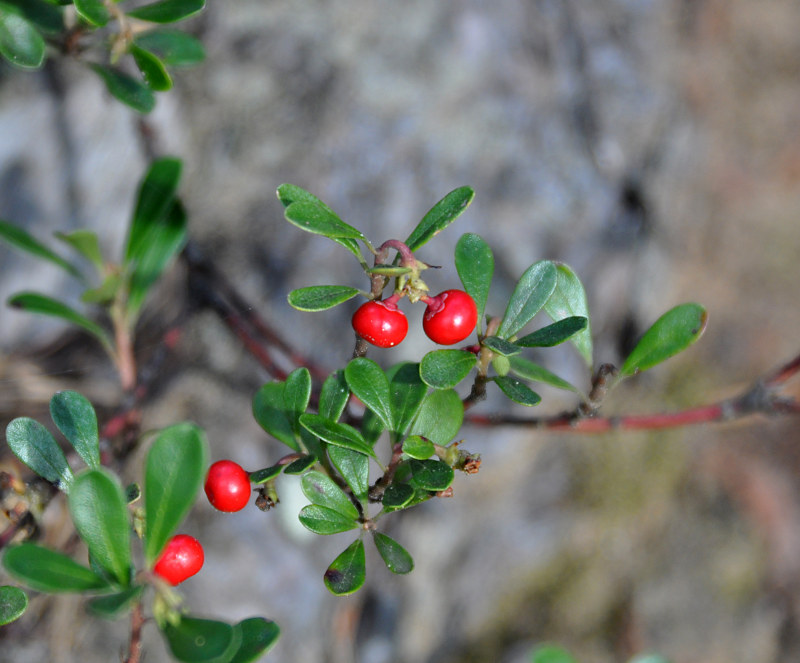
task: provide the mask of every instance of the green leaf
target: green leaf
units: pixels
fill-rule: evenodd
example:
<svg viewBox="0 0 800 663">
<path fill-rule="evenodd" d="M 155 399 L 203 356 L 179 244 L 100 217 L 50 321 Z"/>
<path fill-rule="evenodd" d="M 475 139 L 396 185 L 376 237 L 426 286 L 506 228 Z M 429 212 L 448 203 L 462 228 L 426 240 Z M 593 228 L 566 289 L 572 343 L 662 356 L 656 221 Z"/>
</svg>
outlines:
<svg viewBox="0 0 800 663">
<path fill-rule="evenodd" d="M 55 394 L 50 401 L 50 411 L 52 419 L 61 432 L 88 466 L 95 468 L 100 467 L 99 439 L 97 417 L 94 409 L 89 401 L 79 393 L 72 391 L 62 391 Z"/>
<path fill-rule="evenodd" d="M 86 289 L 81 296 L 81 302 L 89 304 L 96 304 L 102 306 L 107 306 L 111 304 L 117 296 L 121 287 L 123 286 L 123 275 L 118 272 L 113 272 L 106 276 L 101 285 L 95 288 Z"/>
<path fill-rule="evenodd" d="M 155 106 L 155 98 L 151 89 L 146 85 L 135 78 L 113 68 L 97 64 L 89 64 L 90 68 L 103 80 L 109 93 L 118 100 L 139 113 L 146 114 L 152 111 Z"/>
<path fill-rule="evenodd" d="M 356 296 L 360 291 L 356 288 L 337 285 L 325 285 L 301 288 L 291 291 L 288 296 L 288 302 L 294 308 L 301 311 L 320 311 L 332 308 Z"/>
<path fill-rule="evenodd" d="M 434 444 L 428 440 L 418 435 L 411 435 L 403 443 L 402 448 L 403 452 L 412 458 L 419 460 L 424 460 L 429 458 L 434 455 L 435 451 Z"/>
<path fill-rule="evenodd" d="M 384 372 L 376 362 L 367 358 L 361 357 L 350 361 L 345 369 L 345 377 L 351 390 L 381 421 L 386 429 L 393 430 L 394 427 L 389 380 Z"/>
<path fill-rule="evenodd" d="M 0 5 L 23 17 L 36 27 L 37 29 L 46 34 L 55 35 L 61 32 L 64 28 L 64 22 L 63 11 L 46 0 L 4 0 Z"/>
<path fill-rule="evenodd" d="M 409 484 L 393 482 L 387 488 L 381 501 L 385 508 L 394 509 L 398 509 L 402 508 L 410 502 L 414 496 L 415 492 Z"/>
<path fill-rule="evenodd" d="M 346 407 L 350 392 L 344 374 L 344 370 L 337 370 L 327 377 L 322 386 L 319 399 L 319 414 L 329 420 L 337 421 Z"/>
<path fill-rule="evenodd" d="M 0 54 L 12 64 L 23 69 L 38 69 L 44 61 L 46 46 L 44 39 L 34 25 L 4 4 L 0 3 Z"/>
<path fill-rule="evenodd" d="M 623 364 L 620 372 L 622 376 L 629 376 L 648 369 L 681 352 L 698 340 L 703 333 L 707 323 L 707 312 L 700 304 L 688 303 L 677 306 L 663 314 L 645 333 Z"/>
<path fill-rule="evenodd" d="M 455 386 L 465 378 L 475 366 L 477 359 L 476 355 L 470 352 L 460 350 L 449 349 L 445 350 L 436 350 L 428 353 L 424 356 L 420 365 L 420 377 L 426 384 L 435 389 L 447 389 Z"/>
<path fill-rule="evenodd" d="M 132 55 L 136 64 L 150 90 L 159 91 L 167 91 L 171 89 L 173 84 L 163 62 L 154 54 L 142 48 L 134 43 L 130 47 L 129 51 Z"/>
<path fill-rule="evenodd" d="M 506 396 L 511 400 L 526 406 L 535 406 L 541 401 L 541 397 L 533 391 L 525 384 L 513 378 L 506 376 L 497 376 L 492 379 Z"/>
<path fill-rule="evenodd" d="M 186 66 L 201 63 L 205 58 L 205 50 L 203 44 L 193 36 L 177 30 L 154 30 L 137 35 L 134 39 L 135 44 L 157 55 L 166 66 Z"/>
<path fill-rule="evenodd" d="M 203 481 L 207 465 L 207 444 L 203 431 L 192 423 L 181 423 L 163 429 L 156 439 L 147 455 L 144 486 L 145 518 L 145 555 L 148 566 L 152 566 L 171 536 L 188 512 Z"/>
<path fill-rule="evenodd" d="M 428 387 L 422 380 L 420 376 L 420 368 L 418 363 L 404 362 L 394 366 L 386 372 L 389 380 L 392 416 L 394 424 L 394 433 L 398 438 L 403 436 L 416 415 L 428 391 Z"/>
<path fill-rule="evenodd" d="M 579 332 L 587 328 L 588 324 L 588 319 L 581 316 L 571 316 L 563 319 L 516 340 L 515 345 L 523 347 L 553 347 L 567 340 Z"/>
<path fill-rule="evenodd" d="M 0 626 L 10 623 L 22 616 L 27 608 L 28 602 L 28 598 L 26 593 L 17 587 L 5 585 L 7 586 L 0 586 Z"/>
<path fill-rule="evenodd" d="M 474 190 L 468 186 L 462 186 L 450 192 L 430 209 L 417 226 L 407 238 L 405 243 L 412 252 L 417 250 L 445 228 L 463 213 L 472 201 L 475 194 Z"/>
<path fill-rule="evenodd" d="M 74 250 L 87 259 L 100 271 L 104 268 L 104 262 L 100 248 L 98 236 L 95 232 L 88 230 L 76 230 L 69 233 L 56 232 L 55 237 L 71 246 Z"/>
<path fill-rule="evenodd" d="M 352 426 L 339 422 L 334 422 L 316 414 L 307 413 L 300 416 L 300 424 L 315 436 L 320 438 L 329 444 L 346 448 L 370 456 L 375 456 L 373 449 L 364 439 L 360 432 Z"/>
<path fill-rule="evenodd" d="M 68 491 L 73 479 L 73 474 L 67 462 L 64 454 L 53 437 L 46 428 L 35 420 L 25 417 L 13 419 L 8 425 L 6 431 L 6 437 L 8 445 L 17 458 L 38 475 L 56 485 L 63 491 Z"/>
<path fill-rule="evenodd" d="M 142 20 L 160 24 L 176 22 L 192 16 L 202 10 L 205 5 L 205 0 L 160 0 L 162 1 L 149 4 L 127 12 L 128 16 Z"/>
<path fill-rule="evenodd" d="M 511 357 L 521 352 L 521 347 L 514 342 L 508 341 L 497 336 L 491 336 L 484 338 L 481 342 L 481 344 L 487 347 L 495 353 L 505 357 Z"/>
<path fill-rule="evenodd" d="M 239 649 L 228 663 L 251 663 L 267 652 L 277 641 L 280 635 L 280 628 L 275 622 L 259 617 L 252 617 L 239 622 L 235 627 L 241 631 L 242 637 Z"/>
<path fill-rule="evenodd" d="M 279 186 L 277 190 L 277 196 L 281 203 L 286 207 L 290 206 L 293 202 L 306 202 L 321 206 L 331 214 L 336 216 L 332 209 L 321 200 L 306 190 L 296 185 L 286 183 Z"/>
<path fill-rule="evenodd" d="M 87 546 L 94 560 L 121 586 L 128 587 L 131 577 L 131 546 L 127 502 L 121 485 L 115 475 L 104 469 L 90 469 L 76 476 L 70 491 L 68 499 L 70 513 L 76 529 Z"/>
<path fill-rule="evenodd" d="M 360 514 L 352 502 L 337 484 L 329 477 L 319 471 L 311 471 L 303 475 L 301 482 L 303 493 L 309 500 L 313 504 L 331 509 L 346 517 L 357 519 Z"/>
<path fill-rule="evenodd" d="M 576 659 L 566 650 L 560 647 L 551 645 L 544 645 L 536 648 L 532 654 L 531 663 L 577 663 Z"/>
<path fill-rule="evenodd" d="M 455 265 L 460 279 L 466 292 L 472 297 L 476 304 L 478 312 L 478 320 L 482 322 L 494 269 L 494 259 L 491 249 L 479 235 L 472 233 L 468 233 L 461 236 L 455 248 Z"/>
<path fill-rule="evenodd" d="M 502 338 L 508 338 L 517 334 L 542 308 L 555 290 L 557 279 L 557 271 L 555 266 L 551 261 L 544 260 L 533 264 L 526 271 L 519 280 L 509 301 L 501 324 L 496 335 Z"/>
<path fill-rule="evenodd" d="M 74 5 L 79 16 L 92 25 L 98 27 L 102 27 L 106 25 L 110 19 L 110 13 L 102 0 L 74 0 Z"/>
<path fill-rule="evenodd" d="M 305 455 L 293 461 L 284 468 L 284 473 L 288 475 L 299 475 L 304 473 L 309 468 L 316 463 L 317 459 L 314 455 Z"/>
<path fill-rule="evenodd" d="M 84 278 L 79 269 L 58 255 L 42 244 L 23 229 L 15 225 L 0 220 L 0 238 L 16 248 L 24 251 L 37 257 L 42 258 L 58 266 L 79 279 Z"/>
<path fill-rule="evenodd" d="M 326 586 L 334 595 L 342 596 L 351 594 L 360 589 L 365 580 L 366 574 L 365 551 L 362 539 L 357 539 L 334 560 L 324 574 L 324 582 Z"/>
<path fill-rule="evenodd" d="M 369 462 L 368 457 L 361 453 L 343 447 L 332 446 L 328 447 L 328 457 L 350 487 L 357 498 L 362 501 L 366 498 L 369 485 Z"/>
<path fill-rule="evenodd" d="M 92 335 L 109 351 L 113 351 L 113 345 L 109 335 L 102 327 L 63 303 L 48 296 L 32 292 L 24 292 L 13 295 L 8 301 L 8 305 L 32 313 L 40 314 L 58 318 L 80 327 Z"/>
<path fill-rule="evenodd" d="M 80 592 L 108 589 L 108 582 L 88 568 L 79 564 L 66 555 L 32 543 L 24 543 L 8 547 L 3 559 L 3 564 L 10 575 L 33 589 L 48 593 L 71 592 Z"/>
<path fill-rule="evenodd" d="M 271 382 L 263 385 L 256 393 L 253 398 L 252 409 L 254 417 L 261 427 L 268 433 L 295 451 L 300 451 L 292 425 L 285 411 L 284 398 L 284 382 Z"/>
<path fill-rule="evenodd" d="M 239 648 L 242 642 L 242 631 L 229 624 L 213 620 L 196 618 L 183 615 L 177 625 L 166 623 L 162 628 L 162 632 L 172 655 L 175 659 L 188 663 L 228 663 Z"/>
<path fill-rule="evenodd" d="M 355 228 L 345 223 L 327 207 L 311 202 L 300 201 L 291 203 L 285 210 L 284 216 L 292 224 L 305 231 L 331 238 L 364 239 L 363 233 Z"/>
<path fill-rule="evenodd" d="M 434 491 L 442 491 L 448 489 L 454 478 L 454 473 L 453 468 L 441 461 L 432 459 L 424 460 L 416 460 L 413 459 L 408 462 L 412 473 L 412 483 L 423 490 Z"/>
<path fill-rule="evenodd" d="M 368 444 L 374 447 L 375 443 L 386 429 L 380 419 L 370 409 L 366 409 L 363 414 L 361 426 L 361 432 Z"/>
<path fill-rule="evenodd" d="M 373 532 L 374 542 L 382 559 L 387 567 L 392 573 L 399 574 L 406 574 L 412 571 L 414 567 L 413 559 L 407 551 L 398 543 L 388 536 L 379 532 Z"/>
<path fill-rule="evenodd" d="M 579 316 L 588 319 L 586 328 L 572 337 L 571 341 L 577 349 L 587 365 L 591 368 L 593 361 L 593 354 L 590 319 L 586 294 L 583 286 L 575 272 L 568 266 L 564 264 L 557 264 L 557 281 L 556 288 L 544 307 L 546 312 L 555 322 L 571 316 Z"/>
<path fill-rule="evenodd" d="M 300 434 L 300 429 L 299 418 L 306 410 L 309 404 L 312 387 L 310 373 L 307 368 L 301 367 L 296 369 L 289 374 L 284 382 L 283 398 L 284 410 L 296 436 Z"/>
<path fill-rule="evenodd" d="M 519 377 L 529 380 L 544 383 L 557 388 L 576 392 L 578 391 L 573 385 L 539 365 L 526 359 L 519 357 L 512 357 L 510 361 L 510 370 Z"/>
<path fill-rule="evenodd" d="M 256 471 L 249 474 L 249 479 L 252 484 L 261 484 L 271 480 L 278 476 L 283 469 L 284 465 L 274 465 L 257 471 Z"/>
<path fill-rule="evenodd" d="M 323 535 L 327 535 L 339 533 L 357 528 L 359 524 L 356 519 L 346 516 L 331 508 L 315 505 L 309 505 L 302 508 L 299 515 L 299 520 L 306 528 L 315 533 Z"/>
<path fill-rule="evenodd" d="M 109 595 L 95 598 L 88 602 L 87 607 L 88 612 L 98 617 L 106 619 L 115 619 L 128 610 L 141 596 L 145 588 L 145 585 L 135 585 L 123 591 Z"/>
<path fill-rule="evenodd" d="M 411 428 L 410 433 L 420 435 L 437 444 L 446 445 L 456 436 L 463 422 L 464 412 L 463 404 L 457 392 L 453 390 L 436 390 L 427 396 L 422 405 L 415 421 Z"/>
</svg>

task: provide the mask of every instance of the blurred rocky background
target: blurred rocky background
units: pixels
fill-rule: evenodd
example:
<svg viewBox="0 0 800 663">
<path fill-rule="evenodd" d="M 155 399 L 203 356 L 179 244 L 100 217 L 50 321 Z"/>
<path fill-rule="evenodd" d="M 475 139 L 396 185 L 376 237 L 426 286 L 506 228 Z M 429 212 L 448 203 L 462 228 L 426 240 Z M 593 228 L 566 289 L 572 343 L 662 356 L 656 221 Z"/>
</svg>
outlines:
<svg viewBox="0 0 800 663">
<path fill-rule="evenodd" d="M 446 266 L 427 279 L 436 291 L 458 286 L 451 251 L 462 231 L 479 232 L 494 248 L 497 266 L 489 308 L 498 313 L 522 270 L 542 257 L 564 260 L 578 272 L 588 289 L 598 361 L 616 362 L 659 313 L 682 301 L 700 301 L 711 319 L 703 340 L 683 355 L 625 385 L 604 406 L 606 414 L 674 410 L 728 397 L 798 353 L 800 206 L 800 8 L 794 0 L 635 0 L 355 1 L 237 0 L 210 4 L 190 26 L 207 47 L 207 63 L 175 75 L 176 86 L 144 121 L 115 101 L 79 64 L 58 59 L 36 74 L 0 69 L 0 215 L 42 238 L 57 230 L 96 228 L 107 250 L 120 252 L 135 189 L 152 153 L 184 158 L 183 191 L 193 241 L 255 308 L 311 359 L 332 369 L 345 363 L 352 349 L 349 305 L 314 315 L 296 312 L 285 303 L 288 289 L 325 282 L 364 286 L 350 254 L 286 224 L 274 191 L 284 181 L 313 191 L 375 242 L 405 235 L 438 198 L 465 183 L 478 192 L 469 212 L 419 253 L 422 260 Z M 514 429 L 464 429 L 464 446 L 485 459 L 478 476 L 456 477 L 454 499 L 434 501 L 396 518 L 392 534 L 415 556 L 416 568 L 409 577 L 391 577 L 377 558 L 368 558 L 368 583 L 354 597 L 335 599 L 322 586 L 322 571 L 350 539 L 306 536 L 295 517 L 300 505 L 294 481 L 283 481 L 279 508 L 224 516 L 200 501 L 185 529 L 206 541 L 207 568 L 184 586 L 193 611 L 234 619 L 261 613 L 281 623 L 284 635 L 267 659 L 276 663 L 376 663 L 525 662 L 537 642 L 560 641 L 587 663 L 618 663 L 641 651 L 658 651 L 675 663 L 783 663 L 800 660 L 800 437 L 797 420 L 756 418 L 737 423 L 656 433 L 579 436 Z M 145 430 L 189 418 L 207 429 L 214 458 L 230 457 L 249 468 L 265 467 L 284 452 L 251 421 L 250 398 L 267 376 L 214 313 L 202 311 L 182 318 L 186 331 L 144 411 Z M 0 311 L 0 424 L 24 413 L 46 421 L 47 402 L 56 389 L 77 388 L 108 412 L 120 401 L 111 369 L 89 341 L 41 319 L 5 308 Z M 79 599 L 39 597 L 22 620 L 0 631 L 0 661 L 65 663 L 115 660 L 127 637 L 125 620 L 110 625 L 84 617 Z M 148 309 L 139 343 L 143 357 L 153 352 L 161 332 L 187 310 L 185 267 L 177 265 Z M 61 276 L 0 245 L 0 296 L 27 288 L 69 296 Z M 433 348 L 417 328 L 422 309 L 409 311 L 413 331 L 403 347 L 370 355 L 387 365 Z M 586 386 L 576 354 L 564 347 L 540 356 L 549 368 Z M 45 541 L 57 545 L 66 539 L 63 504 L 55 500 L 44 514 Z M 539 414 L 575 407 L 565 395 L 544 389 Z M 147 662 L 168 660 L 154 628 L 148 630 Z M 127 473 L 137 478 L 141 459 L 132 460 Z M 491 398 L 481 412 L 507 407 Z"/>
</svg>

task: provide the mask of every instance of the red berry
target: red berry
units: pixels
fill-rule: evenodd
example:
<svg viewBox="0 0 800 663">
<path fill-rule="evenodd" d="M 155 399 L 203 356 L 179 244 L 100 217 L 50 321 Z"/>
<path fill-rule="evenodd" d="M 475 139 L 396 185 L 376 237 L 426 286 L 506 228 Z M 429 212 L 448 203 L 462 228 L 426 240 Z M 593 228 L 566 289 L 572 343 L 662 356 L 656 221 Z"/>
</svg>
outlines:
<svg viewBox="0 0 800 663">
<path fill-rule="evenodd" d="M 443 292 L 435 297 L 424 299 L 428 305 L 423 317 L 423 328 L 427 336 L 436 343 L 443 345 L 450 345 L 460 342 L 469 336 L 476 327 L 478 315 L 476 304 L 470 295 L 461 290 L 453 289 Z"/>
<path fill-rule="evenodd" d="M 248 473 L 235 462 L 228 460 L 221 460 L 212 464 L 208 471 L 204 487 L 208 500 L 216 509 L 226 512 L 235 512 L 244 508 L 249 501 L 251 493 L 251 487 Z"/>
<path fill-rule="evenodd" d="M 402 342 L 408 331 L 408 322 L 406 316 L 395 304 L 382 301 L 367 301 L 354 314 L 352 318 L 352 325 L 357 334 L 371 344 L 379 347 L 386 348 L 395 346 Z"/>
<path fill-rule="evenodd" d="M 203 549 L 199 541 L 188 535 L 180 534 L 174 536 L 170 539 L 153 567 L 154 573 L 158 575 L 174 586 L 199 572 L 204 562 L 204 554 Z"/>
</svg>

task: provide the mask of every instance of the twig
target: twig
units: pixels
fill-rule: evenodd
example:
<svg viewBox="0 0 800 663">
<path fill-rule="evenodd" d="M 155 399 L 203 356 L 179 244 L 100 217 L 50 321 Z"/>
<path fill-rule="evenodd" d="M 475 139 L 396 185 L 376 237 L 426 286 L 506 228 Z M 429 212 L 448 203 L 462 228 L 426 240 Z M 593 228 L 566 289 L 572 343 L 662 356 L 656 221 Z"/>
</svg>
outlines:
<svg viewBox="0 0 800 663">
<path fill-rule="evenodd" d="M 144 612 L 141 601 L 137 601 L 131 612 L 131 629 L 129 643 L 128 655 L 123 663 L 140 663 L 142 648 L 141 635 L 143 626 L 145 622 Z"/>
</svg>

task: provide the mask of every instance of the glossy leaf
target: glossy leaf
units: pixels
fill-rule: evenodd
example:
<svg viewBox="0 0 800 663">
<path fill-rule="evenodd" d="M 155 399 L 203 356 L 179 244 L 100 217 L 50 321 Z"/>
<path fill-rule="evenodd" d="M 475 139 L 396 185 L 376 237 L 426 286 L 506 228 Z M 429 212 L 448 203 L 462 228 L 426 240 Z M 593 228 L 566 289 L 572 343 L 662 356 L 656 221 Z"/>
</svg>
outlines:
<svg viewBox="0 0 800 663">
<path fill-rule="evenodd" d="M 304 455 L 288 464 L 285 468 L 283 473 L 290 475 L 299 475 L 303 473 L 316 463 L 317 458 L 313 455 Z"/>
<path fill-rule="evenodd" d="M 68 501 L 70 514 L 76 529 L 87 546 L 92 557 L 107 574 L 118 584 L 124 587 L 129 586 L 131 575 L 131 555 L 130 526 L 126 499 L 122 488 L 116 476 L 104 469 L 90 469 L 76 476 L 69 493 Z"/>
<path fill-rule="evenodd" d="M 508 338 L 515 335 L 541 310 L 552 294 L 556 286 L 557 272 L 555 265 L 551 261 L 544 260 L 533 264 L 526 271 L 519 280 L 509 301 L 500 326 L 496 335 L 502 338 Z"/>
<path fill-rule="evenodd" d="M 275 478 L 282 472 L 284 465 L 274 465 L 267 468 L 255 471 L 249 474 L 249 479 L 252 484 L 262 484 Z"/>
<path fill-rule="evenodd" d="M 300 521 L 306 528 L 315 533 L 322 535 L 327 535 L 339 533 L 357 528 L 359 524 L 355 519 L 342 514 L 335 510 L 330 508 L 311 504 L 302 508 L 298 517 Z"/>
<path fill-rule="evenodd" d="M 324 582 L 329 591 L 338 596 L 349 595 L 360 589 L 366 578 L 365 550 L 362 539 L 357 539 L 331 563 L 324 575 Z"/>
<path fill-rule="evenodd" d="M 394 432 L 397 437 L 404 435 L 417 413 L 428 391 L 428 386 L 422 381 L 418 363 L 404 362 L 391 367 L 386 373 L 389 380 L 392 416 L 394 427 Z"/>
<path fill-rule="evenodd" d="M 541 402 L 541 397 L 532 390 L 526 385 L 518 380 L 507 376 L 498 376 L 492 379 L 501 390 L 510 400 L 526 406 L 534 406 Z"/>
<path fill-rule="evenodd" d="M 87 607 L 88 612 L 98 617 L 106 619 L 115 619 L 127 611 L 141 596 L 145 588 L 145 585 L 135 585 L 123 591 L 100 597 L 95 598 L 88 602 Z"/>
<path fill-rule="evenodd" d="M 331 238 L 364 239 L 364 235 L 360 231 L 344 222 L 328 208 L 312 202 L 299 201 L 291 203 L 285 210 L 284 215 L 288 221 L 302 230 Z"/>
<path fill-rule="evenodd" d="M 345 377 L 351 390 L 381 421 L 386 429 L 393 430 L 394 426 L 391 402 L 391 395 L 389 381 L 385 373 L 377 363 L 367 358 L 362 357 L 351 360 L 345 368 Z"/>
<path fill-rule="evenodd" d="M 167 91 L 171 89 L 173 84 L 163 62 L 154 54 L 134 43 L 129 48 L 137 67 L 141 73 L 146 83 L 151 90 L 158 91 Z"/>
<path fill-rule="evenodd" d="M 445 445 L 454 439 L 462 425 L 464 414 L 463 404 L 459 395 L 453 390 L 436 390 L 427 396 L 422 405 L 415 421 L 411 428 L 409 433 L 420 435 L 440 445 Z"/>
<path fill-rule="evenodd" d="M 17 457 L 22 462 L 38 475 L 56 485 L 62 490 L 68 491 L 73 479 L 73 474 L 66 460 L 64 453 L 48 430 L 41 423 L 26 417 L 13 419 L 8 425 L 6 431 L 6 437 L 9 447 Z"/>
<path fill-rule="evenodd" d="M 591 325 L 586 294 L 583 286 L 575 272 L 568 266 L 564 264 L 557 264 L 557 281 L 556 288 L 544 307 L 548 315 L 555 321 L 559 321 L 565 318 L 575 316 L 587 318 L 587 326 L 570 339 L 588 366 L 591 367 L 593 362 L 593 352 L 591 332 Z"/>
<path fill-rule="evenodd" d="M 532 654 L 531 663 L 577 663 L 576 659 L 566 650 L 558 646 L 550 645 L 544 645 L 536 648 Z"/>
<path fill-rule="evenodd" d="M 256 393 L 253 398 L 252 409 L 254 417 L 261 427 L 268 433 L 288 446 L 295 451 L 300 451 L 294 432 L 293 427 L 285 411 L 284 398 L 284 382 L 271 382 L 263 385 Z"/>
<path fill-rule="evenodd" d="M 46 45 L 43 37 L 32 23 L 7 7 L 0 3 L 0 54 L 13 65 L 23 69 L 37 69 L 43 65 L 46 49 Z"/>
<path fill-rule="evenodd" d="M 466 292 L 472 297 L 476 304 L 478 312 L 478 321 L 483 320 L 487 300 L 494 269 L 494 258 L 490 247 L 478 234 L 468 233 L 461 236 L 455 248 L 455 265 L 460 279 Z"/>
<path fill-rule="evenodd" d="M 321 389 L 319 400 L 319 414 L 329 420 L 337 421 L 346 407 L 350 392 L 349 388 L 345 379 L 343 370 L 338 370 L 330 374 L 324 382 Z"/>
<path fill-rule="evenodd" d="M 134 39 L 135 44 L 158 56 L 165 66 L 187 66 L 201 63 L 205 58 L 205 50 L 203 44 L 195 37 L 184 32 L 176 30 L 154 30 L 137 35 Z"/>
<path fill-rule="evenodd" d="M 474 190 L 468 186 L 462 186 L 452 191 L 434 205 L 426 214 L 417 226 L 408 237 L 405 242 L 412 252 L 417 250 L 445 228 L 463 213 L 472 201 L 475 194 Z"/>
<path fill-rule="evenodd" d="M 23 543 L 8 548 L 3 558 L 3 564 L 9 574 L 33 589 L 47 593 L 78 592 L 109 589 L 108 582 L 88 568 L 79 564 L 66 555 L 32 543 Z"/>
<path fill-rule="evenodd" d="M 350 487 L 357 498 L 362 501 L 366 498 L 369 485 L 369 460 L 367 456 L 358 452 L 343 447 L 332 446 L 328 447 L 328 456 L 333 464 Z"/>
<path fill-rule="evenodd" d="M 234 628 L 241 630 L 241 644 L 229 663 L 250 663 L 257 660 L 271 648 L 277 641 L 280 635 L 280 628 L 275 622 L 259 617 L 252 617 L 239 622 Z"/>
<path fill-rule="evenodd" d="M 439 460 L 430 459 L 426 460 L 416 460 L 413 459 L 408 462 L 412 473 L 412 483 L 422 489 L 432 491 L 442 491 L 448 488 L 454 479 L 454 471 L 450 466 Z"/>
<path fill-rule="evenodd" d="M 202 10 L 205 5 L 205 0 L 162 0 L 157 2 L 134 9 L 127 12 L 128 16 L 142 20 L 160 24 L 176 22 L 192 16 Z"/>
<path fill-rule="evenodd" d="M 397 542 L 385 534 L 378 532 L 374 532 L 373 536 L 376 547 L 387 568 L 393 573 L 398 574 L 406 574 L 412 571 L 414 567 L 413 559 L 409 553 Z"/>
<path fill-rule="evenodd" d="M 310 373 L 306 367 L 300 367 L 291 372 L 284 381 L 283 398 L 284 410 L 296 436 L 300 434 L 300 430 L 299 418 L 307 409 L 310 399 L 312 387 Z"/>
<path fill-rule="evenodd" d="M 203 481 L 207 466 L 207 444 L 203 431 L 192 423 L 181 423 L 166 428 L 159 434 L 147 455 L 144 488 L 145 522 L 145 554 L 147 565 L 151 566 L 188 512 Z"/>
<path fill-rule="evenodd" d="M 435 451 L 434 444 L 428 440 L 418 435 L 411 435 L 403 443 L 402 448 L 403 452 L 412 458 L 419 460 L 424 460 L 429 458 L 434 455 Z"/>
<path fill-rule="evenodd" d="M 202 619 L 183 615 L 177 625 L 166 623 L 162 628 L 162 632 L 173 657 L 179 661 L 190 663 L 228 663 L 242 643 L 242 631 L 229 624 L 213 620 Z"/>
<path fill-rule="evenodd" d="M 578 391 L 573 385 L 539 365 L 522 357 L 512 357 L 510 360 L 510 370 L 519 377 L 529 380 L 544 383 L 557 388 L 576 392 Z"/>
<path fill-rule="evenodd" d="M 43 33 L 51 35 L 55 35 L 61 32 L 64 28 L 64 22 L 63 11 L 46 0 L 3 0 L 1 4 L 12 8 Z"/>
<path fill-rule="evenodd" d="M 74 5 L 79 16 L 92 25 L 98 27 L 102 27 L 106 25 L 110 19 L 110 13 L 102 0 L 74 0 Z"/>
<path fill-rule="evenodd" d="M 481 344 L 487 347 L 495 353 L 505 357 L 511 357 L 521 352 L 522 348 L 515 343 L 496 336 L 490 336 L 485 338 L 481 342 Z"/>
<path fill-rule="evenodd" d="M 286 183 L 279 186 L 276 193 L 281 203 L 285 208 L 295 202 L 306 202 L 318 205 L 322 207 L 335 216 L 335 212 L 326 204 L 320 199 L 304 189 L 296 185 Z"/>
<path fill-rule="evenodd" d="M 581 316 L 570 316 L 545 327 L 514 341 L 515 344 L 522 347 L 553 347 L 567 340 L 588 327 L 588 319 Z"/>
<path fill-rule="evenodd" d="M 144 83 L 118 70 L 100 64 L 89 64 L 90 68 L 102 79 L 109 93 L 118 100 L 139 113 L 146 114 L 152 111 L 155 106 L 155 98 L 151 89 Z"/>
<path fill-rule="evenodd" d="M 438 350 L 427 353 L 423 358 L 420 364 L 420 376 L 424 383 L 435 389 L 448 389 L 460 383 L 471 371 L 475 367 L 477 360 L 476 354 L 470 352 L 452 349 Z"/>
<path fill-rule="evenodd" d="M 404 508 L 413 498 L 415 493 L 414 489 L 409 484 L 394 482 L 387 487 L 382 499 L 382 503 L 385 508 L 394 509 Z"/>
<path fill-rule="evenodd" d="M 351 519 L 356 519 L 360 516 L 353 503 L 336 483 L 329 476 L 317 471 L 311 471 L 304 475 L 301 482 L 303 492 L 312 504 L 329 508 Z"/>
<path fill-rule="evenodd" d="M 288 294 L 288 302 L 295 309 L 309 312 L 326 310 L 334 307 L 358 295 L 360 291 L 356 288 L 336 285 L 324 285 L 295 289 Z"/>
<path fill-rule="evenodd" d="M 88 399 L 74 391 L 62 391 L 55 394 L 50 401 L 50 413 L 55 424 L 88 466 L 95 468 L 100 467 L 99 437 L 97 417 L 94 409 Z"/>
<path fill-rule="evenodd" d="M 10 623 L 22 616 L 27 608 L 28 602 L 28 598 L 26 593 L 18 587 L 6 585 L 7 586 L 0 586 L 0 626 Z"/>
<path fill-rule="evenodd" d="M 82 274 L 79 269 L 45 246 L 28 233 L 23 229 L 15 225 L 0 220 L 0 239 L 6 242 L 15 248 L 20 249 L 36 257 L 45 259 L 63 269 L 70 274 L 79 279 L 83 278 Z"/>
<path fill-rule="evenodd" d="M 55 235 L 58 239 L 66 243 L 81 255 L 92 263 L 99 271 L 103 269 L 104 263 L 103 257 L 100 248 L 98 236 L 95 232 L 88 230 L 76 230 L 69 233 L 56 232 Z"/>
<path fill-rule="evenodd" d="M 371 456 L 375 455 L 373 449 L 364 439 L 360 432 L 352 426 L 339 422 L 330 421 L 316 414 L 307 413 L 300 416 L 300 424 L 310 432 L 329 444 L 342 447 Z"/>
<path fill-rule="evenodd" d="M 368 444 L 369 444 L 373 447 L 381 435 L 386 429 L 384 425 L 378 417 L 370 409 L 366 409 L 363 414 L 361 426 L 361 432 Z"/>
<path fill-rule="evenodd" d="M 645 333 L 622 365 L 619 373 L 623 376 L 629 376 L 647 370 L 684 350 L 698 340 L 703 333 L 707 323 L 707 312 L 700 304 L 688 303 L 677 306 L 663 314 Z"/>
</svg>

